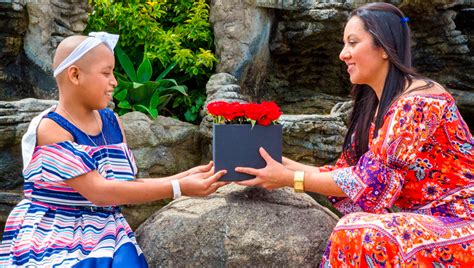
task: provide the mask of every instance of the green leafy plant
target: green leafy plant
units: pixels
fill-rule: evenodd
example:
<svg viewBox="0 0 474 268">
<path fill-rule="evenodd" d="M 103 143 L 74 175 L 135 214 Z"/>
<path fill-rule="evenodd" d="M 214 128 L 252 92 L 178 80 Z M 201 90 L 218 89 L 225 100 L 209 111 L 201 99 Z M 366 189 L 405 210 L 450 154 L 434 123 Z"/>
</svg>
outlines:
<svg viewBox="0 0 474 268">
<path fill-rule="evenodd" d="M 153 68 L 153 77 L 159 76 L 169 66 L 176 65 L 166 76 L 175 79 L 179 84 L 183 84 L 192 90 L 189 96 L 179 95 L 168 103 L 166 110 L 169 114 L 183 120 L 196 123 L 200 121 L 199 110 L 202 106 L 201 98 L 205 95 L 205 84 L 213 72 L 217 60 L 213 52 L 213 38 L 212 28 L 209 19 L 209 0 L 89 0 L 92 10 L 89 16 L 88 25 L 85 32 L 96 31 L 105 31 L 121 35 L 118 43 L 136 66 L 142 61 L 144 51 Z M 126 75 L 119 67 L 116 72 Z"/>
<path fill-rule="evenodd" d="M 201 92 L 196 90 L 190 92 L 188 96 L 181 95 L 175 97 L 173 104 L 173 108 L 186 107 L 185 111 L 178 111 L 184 114 L 184 117 L 187 122 L 195 123 L 199 123 L 200 115 L 200 111 L 206 100 L 206 95 Z"/>
<path fill-rule="evenodd" d="M 150 80 L 152 76 L 153 72 L 152 66 L 149 59 L 146 56 L 146 52 L 143 56 L 143 59 L 137 70 L 135 70 L 133 63 L 124 51 L 120 47 L 116 47 L 116 54 L 119 60 L 120 64 L 126 75 L 116 73 L 118 84 L 114 92 L 113 97 L 117 105 L 117 111 L 120 116 L 128 112 L 135 111 L 139 111 L 148 114 L 154 119 L 158 116 L 160 110 L 162 110 L 174 95 L 178 93 L 187 97 L 187 89 L 185 85 L 180 85 L 173 79 L 165 79 L 165 76 L 176 66 L 176 62 L 167 68 L 154 80 Z"/>
</svg>

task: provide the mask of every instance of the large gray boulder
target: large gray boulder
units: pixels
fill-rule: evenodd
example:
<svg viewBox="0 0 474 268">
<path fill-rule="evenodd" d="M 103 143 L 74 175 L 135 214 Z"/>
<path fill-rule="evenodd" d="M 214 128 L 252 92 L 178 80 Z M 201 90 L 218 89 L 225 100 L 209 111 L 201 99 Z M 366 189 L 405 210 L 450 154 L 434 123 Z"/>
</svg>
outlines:
<svg viewBox="0 0 474 268">
<path fill-rule="evenodd" d="M 289 189 L 269 191 L 260 188 L 246 187 L 231 184 L 220 189 L 214 194 L 206 198 L 180 198 L 157 212 L 136 230 L 137 239 L 151 267 L 267 267 L 316 267 L 319 263 L 329 236 L 338 219 L 333 213 L 321 206 L 306 194 L 295 194 Z"/>
</svg>

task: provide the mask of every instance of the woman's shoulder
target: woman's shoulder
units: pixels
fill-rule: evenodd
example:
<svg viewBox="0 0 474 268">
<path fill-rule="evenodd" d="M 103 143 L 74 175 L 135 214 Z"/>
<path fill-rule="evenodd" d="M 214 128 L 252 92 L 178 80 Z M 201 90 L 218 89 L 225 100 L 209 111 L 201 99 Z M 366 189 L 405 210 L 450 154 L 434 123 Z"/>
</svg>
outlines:
<svg viewBox="0 0 474 268">
<path fill-rule="evenodd" d="M 454 102 L 454 98 L 452 96 L 443 86 L 438 83 L 434 81 L 421 79 L 415 79 L 407 88 L 398 98 L 396 102 L 398 105 L 395 106 L 403 105 L 408 102 L 414 102 L 419 103 L 422 99 L 424 103 L 436 105 L 445 105 L 443 104 Z"/>
<path fill-rule="evenodd" d="M 421 79 L 414 79 L 411 84 L 407 86 L 406 90 L 402 93 L 401 98 L 412 97 L 438 98 L 449 98 L 447 97 L 453 98 L 450 94 L 443 86 L 436 82 L 431 80 Z"/>
<path fill-rule="evenodd" d="M 437 117 L 441 118 L 446 113 L 446 109 L 455 105 L 455 101 L 451 94 L 441 85 L 433 81 L 421 80 L 414 80 L 412 84 L 395 100 L 389 110 L 388 114 L 398 114 L 399 116 L 408 115 L 412 116 L 424 114 L 429 114 L 433 115 L 437 113 Z"/>
</svg>

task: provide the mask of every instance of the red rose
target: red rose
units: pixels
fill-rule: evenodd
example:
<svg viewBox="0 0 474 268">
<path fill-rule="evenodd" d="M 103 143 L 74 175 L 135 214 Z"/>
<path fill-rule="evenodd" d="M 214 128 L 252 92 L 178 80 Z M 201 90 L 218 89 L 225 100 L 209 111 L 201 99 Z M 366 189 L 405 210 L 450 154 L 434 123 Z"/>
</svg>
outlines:
<svg viewBox="0 0 474 268">
<path fill-rule="evenodd" d="M 265 114 L 265 118 L 271 121 L 273 121 L 278 120 L 282 113 L 280 110 L 280 109 L 276 103 L 272 102 L 262 102 L 261 105 L 263 108 Z"/>
<path fill-rule="evenodd" d="M 207 109 L 210 114 L 214 116 L 223 116 L 225 112 L 227 109 L 228 103 L 221 101 L 215 101 L 217 102 L 212 102 L 207 105 Z"/>
<path fill-rule="evenodd" d="M 228 120 L 231 121 L 239 117 L 243 117 L 245 113 L 243 107 L 243 105 L 237 102 L 233 102 L 229 104 L 228 104 L 226 108 L 226 110 L 223 116 Z"/>
<path fill-rule="evenodd" d="M 262 110 L 259 104 L 251 103 L 247 104 L 246 104 L 244 108 L 245 112 L 245 116 L 251 120 L 257 121 L 260 120 L 263 115 Z"/>
</svg>

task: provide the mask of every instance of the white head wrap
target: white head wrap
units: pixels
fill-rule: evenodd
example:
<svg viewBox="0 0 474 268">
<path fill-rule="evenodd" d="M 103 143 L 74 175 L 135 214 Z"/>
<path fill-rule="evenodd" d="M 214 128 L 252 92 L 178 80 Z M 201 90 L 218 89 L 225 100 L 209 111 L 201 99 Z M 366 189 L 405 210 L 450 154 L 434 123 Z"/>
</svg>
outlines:
<svg viewBox="0 0 474 268">
<path fill-rule="evenodd" d="M 110 34 L 105 32 L 90 32 L 88 38 L 81 42 L 58 66 L 54 71 L 54 77 L 55 77 L 83 56 L 89 51 L 101 43 L 105 43 L 110 48 L 112 52 L 118 41 L 119 35 Z M 21 147 L 22 147 L 23 167 L 24 171 L 31 161 L 35 146 L 36 146 L 37 132 L 37 128 L 42 118 L 56 107 L 56 104 L 41 113 L 32 119 L 26 132 L 22 138 Z"/>
<path fill-rule="evenodd" d="M 120 35 L 110 34 L 106 32 L 90 32 L 88 38 L 81 42 L 69 55 L 58 65 L 54 71 L 54 77 L 55 77 L 82 57 L 89 51 L 97 46 L 102 43 L 104 43 L 111 49 L 112 53 L 118 41 Z"/>
</svg>

